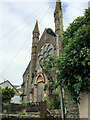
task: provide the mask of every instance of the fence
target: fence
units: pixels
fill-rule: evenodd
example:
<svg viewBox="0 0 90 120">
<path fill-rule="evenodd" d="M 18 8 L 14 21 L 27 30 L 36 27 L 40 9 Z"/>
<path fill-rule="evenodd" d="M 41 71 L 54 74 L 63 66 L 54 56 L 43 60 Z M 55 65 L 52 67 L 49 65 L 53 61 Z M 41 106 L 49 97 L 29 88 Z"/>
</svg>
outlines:
<svg viewBox="0 0 90 120">
<path fill-rule="evenodd" d="M 21 105 L 23 104 L 16 104 L 12 103 L 7 105 L 3 105 L 2 108 L 3 113 L 13 114 L 17 114 L 19 112 L 23 112 L 21 111 L 26 110 L 26 112 L 36 112 L 40 111 L 40 102 L 31 102 L 33 103 L 28 103 L 24 105 L 25 104 Z"/>
<path fill-rule="evenodd" d="M 42 120 L 58 120 L 56 115 L 56 117 L 51 113 L 50 113 L 48 109 L 47 111 L 47 102 L 45 101 L 40 101 L 42 102 L 37 102 L 27 103 L 26 105 L 16 104 L 10 104 L 6 106 L 1 107 L 3 108 L 3 113 L 6 114 L 12 114 L 13 115 L 10 119 L 9 117 L 9 120 L 13 120 L 12 119 L 14 116 L 14 120 L 17 120 L 15 119 L 19 116 L 17 114 L 21 112 L 23 114 L 19 117 L 22 117 L 22 120 L 26 119 L 23 117 L 28 117 L 29 115 L 29 119 L 27 120 L 33 120 L 37 119 L 38 120 L 38 118 Z M 33 114 L 34 118 L 32 116 Z M 4 119 L 7 120 L 8 120 L 8 119 Z"/>
</svg>

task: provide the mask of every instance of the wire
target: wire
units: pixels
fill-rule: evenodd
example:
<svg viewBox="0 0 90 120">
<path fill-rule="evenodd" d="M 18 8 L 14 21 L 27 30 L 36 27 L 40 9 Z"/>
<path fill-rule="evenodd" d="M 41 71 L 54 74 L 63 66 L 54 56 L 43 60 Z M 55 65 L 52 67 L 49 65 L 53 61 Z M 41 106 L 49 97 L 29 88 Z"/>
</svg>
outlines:
<svg viewBox="0 0 90 120">
<path fill-rule="evenodd" d="M 9 68 L 12 63 L 16 58 L 21 51 L 23 47 L 27 42 L 29 37 L 31 36 L 29 34 L 29 36 L 24 43 L 20 48 L 16 54 L 10 62 L 3 71 L 1 75 L 0 76 L 8 69 L 8 66 Z"/>
<path fill-rule="evenodd" d="M 69 4 L 69 5 L 80 11 L 83 11 L 81 9 L 75 6 L 70 3 Z"/>
<path fill-rule="evenodd" d="M 11 38 L 12 41 L 19 35 L 22 30 L 24 30 L 25 26 L 25 24 L 20 31 L 16 31 L 16 33 L 15 35 L 14 33 L 15 37 L 13 36 L 12 40 Z M 29 21 L 26 21 L 26 23 L 27 25 L 32 22 L 34 21 L 32 20 L 38 16 L 35 16 Z M 36 14 L 34 15 L 37 15 L 37 13 L 38 11 L 38 15 L 41 15 L 40 14 L 39 10 L 40 11 L 40 9 L 34 13 Z M 9 39 L 9 43 L 12 43 L 10 41 Z M 45 7 L 46 7 L 46 6 L 45 5 Z"/>
<path fill-rule="evenodd" d="M 44 16 L 45 17 L 47 12 L 50 8 L 49 6 L 48 8 L 45 12 L 41 17 L 39 21 L 40 23 L 43 18 L 44 20 Z"/>
<path fill-rule="evenodd" d="M 0 39 L 7 36 L 8 34 L 15 30 L 15 28 L 16 28 L 22 24 L 23 24 L 23 22 L 30 18 L 33 14 L 34 13 L 35 13 L 42 8 L 45 4 L 43 4 L 43 5 L 32 13 L 19 24 L 13 28 L 5 34 L 4 35 L 0 37 Z"/>
<path fill-rule="evenodd" d="M 21 51 L 24 45 L 27 43 L 28 40 L 28 38 L 20 48 L 18 52 L 17 53 L 10 62 L 7 66 L 3 71 L 1 75 L 0 76 L 6 71 L 16 58 Z M 30 23 L 31 19 L 30 21 L 26 24 Z M 45 14 L 47 11 L 46 9 Z M 35 15 L 34 19 L 36 17 Z M 48 10 L 50 9 L 49 7 Z M 42 17 L 43 17 L 43 16 L 42 15 Z M 41 20 L 40 19 L 40 21 L 41 21 Z"/>
<path fill-rule="evenodd" d="M 22 49 L 23 47 L 26 43 L 26 42 L 28 39 L 24 42 L 23 46 L 19 49 L 19 50 L 16 55 L 15 55 L 11 61 L 7 66 L 2 73 L 3 74 L 8 68 L 15 59 L 19 53 Z M 33 19 L 31 20 L 27 23 L 27 24 L 31 22 Z M 35 17 L 36 17 L 35 15 L 34 19 Z"/>
</svg>

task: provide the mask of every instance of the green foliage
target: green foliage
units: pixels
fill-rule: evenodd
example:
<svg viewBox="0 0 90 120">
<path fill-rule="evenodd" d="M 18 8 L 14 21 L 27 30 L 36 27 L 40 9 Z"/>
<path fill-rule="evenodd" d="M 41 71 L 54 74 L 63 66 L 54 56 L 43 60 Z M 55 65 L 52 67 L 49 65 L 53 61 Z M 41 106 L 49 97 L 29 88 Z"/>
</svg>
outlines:
<svg viewBox="0 0 90 120">
<path fill-rule="evenodd" d="M 59 109 L 60 107 L 60 100 L 59 93 L 56 91 L 55 90 L 52 94 L 53 98 L 53 104 L 52 104 L 54 107 L 54 109 Z"/>
<path fill-rule="evenodd" d="M 52 95 L 49 101 L 47 101 L 47 105 L 49 110 L 59 109 L 60 107 L 60 100 L 59 93 L 56 91 L 55 90 L 52 94 Z"/>
<path fill-rule="evenodd" d="M 89 33 L 90 31 L 90 17 L 89 12 L 90 14 L 90 8 L 85 11 L 85 15 L 83 17 L 79 17 L 73 21 L 68 28 L 64 33 L 63 42 L 64 40 L 64 46 L 62 58 L 59 59 L 59 61 L 61 61 L 59 66 L 58 69 L 59 71 L 58 76 L 59 78 L 59 74 L 62 80 L 63 78 L 62 82 L 65 88 L 67 88 L 72 94 L 72 98 L 78 102 L 79 102 L 80 98 L 79 99 L 80 91 L 89 91 L 90 89 L 89 67 L 90 49 L 90 41 L 89 43 L 90 37 Z"/>
<path fill-rule="evenodd" d="M 10 103 L 3 103 L 3 107 L 7 107 L 9 104 Z"/>
<path fill-rule="evenodd" d="M 44 61 L 42 65 L 43 70 L 47 76 L 49 81 L 49 86 L 46 87 L 49 89 L 49 90 L 52 95 L 52 91 L 56 88 L 57 82 L 57 80 L 55 76 L 56 70 L 56 65 L 55 67 L 56 63 L 56 59 L 53 57 L 49 57 L 51 56 L 47 57 Z"/>
<path fill-rule="evenodd" d="M 89 43 L 90 37 L 89 33 L 90 31 L 90 17 L 89 12 L 90 14 L 90 8 L 88 9 L 86 9 L 85 12 L 84 16 L 80 17 L 79 17 L 73 21 L 64 33 L 63 40 L 64 45 L 63 52 L 62 56 L 58 59 L 59 58 L 50 57 L 46 59 L 43 65 L 43 68 L 47 75 L 50 80 L 53 80 L 54 86 L 53 84 L 53 88 L 54 88 L 61 83 L 65 90 L 66 90 L 71 93 L 71 99 L 73 99 L 77 102 L 79 102 L 80 98 L 80 92 L 87 91 L 89 91 L 90 89 L 90 78 L 89 69 L 90 61 L 89 63 L 90 53 L 90 41 Z M 50 73 L 48 72 L 49 70 L 52 71 L 54 71 L 55 75 L 54 73 L 55 78 L 51 77 Z"/>
<path fill-rule="evenodd" d="M 21 117 L 22 113 L 23 112 L 18 112 L 18 118 L 22 118 L 22 115 Z"/>
<path fill-rule="evenodd" d="M 84 16 L 78 17 L 74 20 L 66 30 L 65 32 L 64 30 L 63 37 L 64 38 L 63 41 L 64 47 L 68 44 L 69 40 L 74 38 L 75 36 L 75 34 L 74 34 L 78 29 L 84 25 L 90 25 L 90 8 L 89 8 L 85 10 Z"/>
<path fill-rule="evenodd" d="M 10 102 L 11 98 L 14 97 L 15 91 L 14 93 L 14 89 L 8 88 L 8 85 L 6 88 L 2 89 L 2 101 L 3 103 L 7 103 Z"/>
<path fill-rule="evenodd" d="M 19 104 L 23 107 L 21 108 L 27 108 L 28 106 L 28 102 L 30 101 L 23 101 Z"/>
<path fill-rule="evenodd" d="M 49 57 L 51 56 L 47 57 L 44 61 L 42 65 L 43 70 L 47 76 L 49 81 L 49 85 L 46 85 L 44 89 L 47 90 L 48 88 L 50 95 L 49 93 L 50 97 L 49 101 L 47 101 L 47 105 L 49 110 L 58 109 L 60 106 L 60 99 L 59 94 L 56 90 L 57 86 L 57 80 L 55 76 L 56 72 L 56 64 L 57 66 L 56 62 L 57 60 L 53 57 Z"/>
</svg>

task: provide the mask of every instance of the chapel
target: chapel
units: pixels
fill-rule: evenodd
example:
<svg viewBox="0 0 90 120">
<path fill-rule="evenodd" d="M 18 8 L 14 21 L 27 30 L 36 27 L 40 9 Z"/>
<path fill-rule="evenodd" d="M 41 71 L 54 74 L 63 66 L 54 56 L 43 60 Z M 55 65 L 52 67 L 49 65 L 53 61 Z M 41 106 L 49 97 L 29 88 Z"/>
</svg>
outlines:
<svg viewBox="0 0 90 120">
<path fill-rule="evenodd" d="M 58 54 L 58 50 L 59 51 L 59 55 L 61 55 L 61 48 L 62 48 L 61 44 L 62 30 L 63 30 L 62 15 L 61 2 L 56 2 L 56 7 L 54 13 L 55 30 L 54 32 L 51 28 L 45 28 L 43 34 L 42 33 L 41 38 L 39 38 L 40 34 L 38 23 L 38 21 L 37 20 L 34 29 L 32 33 L 33 33 L 32 44 L 32 48 L 31 59 L 23 75 L 23 82 L 22 86 L 23 90 L 23 98 L 21 99 L 26 100 L 32 102 L 32 101 L 36 102 L 40 101 L 44 98 L 45 94 L 47 99 L 49 97 L 49 93 L 48 91 L 44 91 L 44 87 L 49 83 L 47 76 L 44 73 L 42 69 L 41 65 L 45 58 L 49 56 L 55 56 L 55 58 Z M 58 45 L 57 42 L 57 36 L 58 38 Z"/>
</svg>

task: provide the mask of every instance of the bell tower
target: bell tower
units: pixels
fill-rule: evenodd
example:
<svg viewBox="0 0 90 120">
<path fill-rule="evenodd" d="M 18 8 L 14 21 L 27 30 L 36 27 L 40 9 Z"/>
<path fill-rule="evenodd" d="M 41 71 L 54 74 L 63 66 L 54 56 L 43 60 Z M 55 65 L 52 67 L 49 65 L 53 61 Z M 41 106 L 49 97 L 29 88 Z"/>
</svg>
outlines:
<svg viewBox="0 0 90 120">
<path fill-rule="evenodd" d="M 63 26 L 62 13 L 61 2 L 56 2 L 56 7 L 54 12 L 54 16 L 55 28 L 55 32 L 58 36 L 59 48 L 59 52 L 60 54 L 58 55 L 61 55 L 62 49 L 63 47 L 62 42 L 62 38 Z"/>
</svg>

